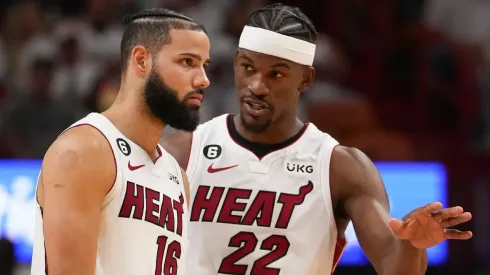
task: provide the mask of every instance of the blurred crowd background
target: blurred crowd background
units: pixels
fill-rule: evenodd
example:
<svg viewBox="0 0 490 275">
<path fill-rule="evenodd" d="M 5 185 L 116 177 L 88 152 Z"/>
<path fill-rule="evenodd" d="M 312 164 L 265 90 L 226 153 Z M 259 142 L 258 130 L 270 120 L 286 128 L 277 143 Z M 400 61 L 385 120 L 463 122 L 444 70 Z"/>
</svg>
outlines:
<svg viewBox="0 0 490 275">
<path fill-rule="evenodd" d="M 315 64 L 317 75 L 315 84 L 302 96 L 298 115 L 305 120 L 311 121 L 345 145 L 360 148 L 376 161 L 438 161 L 445 164 L 449 172 L 449 201 L 451 205 L 461 205 L 474 213 L 474 221 L 465 226 L 475 231 L 474 239 L 467 242 L 451 242 L 449 263 L 444 268 L 431 270 L 428 274 L 489 274 L 490 250 L 489 200 L 490 190 L 490 0 L 282 0 L 284 4 L 297 5 L 312 19 L 321 36 L 318 42 Z M 276 1 L 254 0 L 1 0 L 0 8 L 0 158 L 42 158 L 46 150 L 61 131 L 90 112 L 100 112 L 108 108 L 117 95 L 120 81 L 119 45 L 124 26 L 121 25 L 123 15 L 147 7 L 167 7 L 187 14 L 207 28 L 212 44 L 212 65 L 208 72 L 212 85 L 206 90 L 202 116 L 203 121 L 224 113 L 237 111 L 232 63 L 239 36 L 251 10 Z M 8 254 L 0 254 L 0 262 L 8 265 Z M 356 270 L 354 274 L 371 274 L 369 270 Z M 9 243 L 1 241 L 0 249 L 8 249 Z M 352 270 L 340 268 L 337 274 L 346 274 Z"/>
</svg>

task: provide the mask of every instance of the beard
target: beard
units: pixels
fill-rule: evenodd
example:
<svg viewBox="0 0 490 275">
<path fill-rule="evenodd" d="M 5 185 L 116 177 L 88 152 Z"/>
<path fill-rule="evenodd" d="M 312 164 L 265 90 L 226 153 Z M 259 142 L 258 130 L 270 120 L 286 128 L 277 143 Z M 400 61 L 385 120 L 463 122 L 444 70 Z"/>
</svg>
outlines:
<svg viewBox="0 0 490 275">
<path fill-rule="evenodd" d="M 176 129 L 190 132 L 195 130 L 199 123 L 199 107 L 197 106 L 188 107 L 186 103 L 189 97 L 196 93 L 203 94 L 202 90 L 189 91 L 181 102 L 177 96 L 177 92 L 166 85 L 158 73 L 153 70 L 144 88 L 144 100 L 150 112 L 164 124 L 172 127 Z"/>
</svg>

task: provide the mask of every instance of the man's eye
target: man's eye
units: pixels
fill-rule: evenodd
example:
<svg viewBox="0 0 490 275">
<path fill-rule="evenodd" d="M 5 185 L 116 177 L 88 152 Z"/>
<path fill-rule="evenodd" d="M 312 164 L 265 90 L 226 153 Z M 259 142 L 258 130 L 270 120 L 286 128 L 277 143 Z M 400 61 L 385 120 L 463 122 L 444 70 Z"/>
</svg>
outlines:
<svg viewBox="0 0 490 275">
<path fill-rule="evenodd" d="M 241 65 L 244 70 L 247 71 L 251 71 L 252 69 L 253 68 L 249 65 L 247 64 L 243 64 Z"/>
<path fill-rule="evenodd" d="M 272 74 L 273 78 L 279 79 L 280 78 L 284 77 L 284 74 L 281 73 L 276 71 L 273 71 Z"/>
<path fill-rule="evenodd" d="M 184 59 L 180 62 L 185 66 L 192 67 L 193 65 L 193 60 L 189 58 L 185 58 L 187 59 Z"/>
</svg>

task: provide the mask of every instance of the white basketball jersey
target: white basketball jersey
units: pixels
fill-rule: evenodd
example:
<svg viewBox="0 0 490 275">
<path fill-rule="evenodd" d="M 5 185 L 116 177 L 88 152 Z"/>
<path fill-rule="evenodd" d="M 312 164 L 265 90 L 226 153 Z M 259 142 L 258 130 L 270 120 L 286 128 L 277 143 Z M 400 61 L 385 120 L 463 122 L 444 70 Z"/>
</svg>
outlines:
<svg viewBox="0 0 490 275">
<path fill-rule="evenodd" d="M 107 118 L 100 114 L 93 113 L 69 127 L 71 128 L 83 125 L 89 125 L 99 130 L 108 140 L 112 148 L 117 168 L 117 174 L 115 182 L 111 190 L 106 196 L 103 206 L 99 232 L 95 275 L 126 275 L 185 274 L 185 265 L 180 263 L 184 261 L 187 242 L 187 232 L 188 217 L 183 180 L 180 168 L 175 159 L 162 148 L 158 147 L 160 156 L 154 163 L 143 149 L 123 135 Z M 48 274 L 49 268 L 45 266 L 45 253 L 42 212 L 38 205 L 36 216 L 36 227 L 31 275 Z"/>
<path fill-rule="evenodd" d="M 339 256 L 337 245 L 337 231 L 330 194 L 329 177 L 330 158 L 337 141 L 310 124 L 296 142 L 282 149 L 272 152 L 260 159 L 253 153 L 236 143 L 230 135 L 227 123 L 227 115 L 223 115 L 199 126 L 193 136 L 191 153 L 187 172 L 191 185 L 192 202 L 189 229 L 190 248 L 187 267 L 188 274 L 210 275 L 221 274 L 266 275 L 321 275 L 330 274 Z"/>
</svg>

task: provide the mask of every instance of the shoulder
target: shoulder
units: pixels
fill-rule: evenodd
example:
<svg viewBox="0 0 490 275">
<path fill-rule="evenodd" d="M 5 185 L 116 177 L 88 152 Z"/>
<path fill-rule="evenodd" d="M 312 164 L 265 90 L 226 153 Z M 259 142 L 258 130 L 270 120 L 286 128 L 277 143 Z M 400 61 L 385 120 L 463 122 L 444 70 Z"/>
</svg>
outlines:
<svg viewBox="0 0 490 275">
<path fill-rule="evenodd" d="M 341 171 L 346 169 L 350 170 L 354 169 L 356 170 L 365 168 L 369 168 L 373 166 L 372 162 L 367 155 L 360 150 L 356 148 L 349 147 L 343 146 L 336 146 L 332 153 L 332 165 L 336 165 L 333 167 L 340 168 Z"/>
<path fill-rule="evenodd" d="M 368 182 L 368 179 L 374 176 L 378 176 L 377 169 L 367 155 L 357 148 L 353 148 L 342 146 L 336 146 L 332 152 L 331 167 L 330 166 L 331 177 L 334 184 L 340 182 L 341 185 L 350 184 L 356 184 L 364 182 Z"/>
<path fill-rule="evenodd" d="M 373 193 L 384 192 L 384 188 L 379 174 L 374 164 L 365 153 L 358 149 L 342 146 L 337 146 L 333 151 L 330 166 L 330 181 L 332 196 L 332 201 L 337 202 L 342 201 L 354 196 L 369 193 Z"/>
<path fill-rule="evenodd" d="M 43 160 L 42 170 L 43 184 L 47 184 L 50 182 L 59 182 L 65 180 L 72 183 L 84 182 L 85 185 L 96 185 L 92 182 L 97 182 L 98 187 L 105 189 L 110 189 L 116 176 L 116 165 L 114 153 L 109 142 L 103 134 L 97 129 L 89 125 L 81 125 L 69 129 L 61 135 L 57 139 L 48 150 Z M 100 181 L 107 183 L 108 186 L 99 186 Z"/>
<path fill-rule="evenodd" d="M 78 125 L 71 128 L 62 133 L 51 146 L 48 151 L 55 151 L 64 153 L 71 152 L 75 152 L 79 155 L 84 155 L 91 156 L 91 154 L 97 152 L 102 155 L 108 153 L 112 155 L 111 145 L 103 133 L 95 127 L 87 124 L 81 124 L 83 125 Z M 99 156 L 94 154 L 93 158 L 97 158 Z"/>
</svg>

